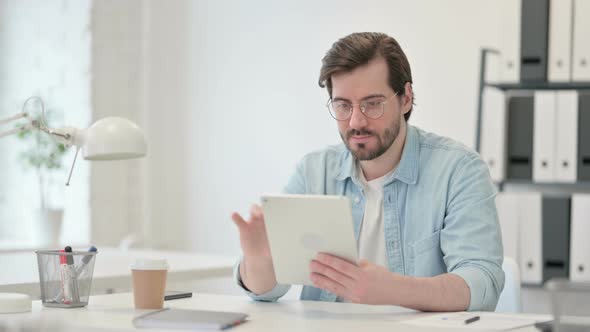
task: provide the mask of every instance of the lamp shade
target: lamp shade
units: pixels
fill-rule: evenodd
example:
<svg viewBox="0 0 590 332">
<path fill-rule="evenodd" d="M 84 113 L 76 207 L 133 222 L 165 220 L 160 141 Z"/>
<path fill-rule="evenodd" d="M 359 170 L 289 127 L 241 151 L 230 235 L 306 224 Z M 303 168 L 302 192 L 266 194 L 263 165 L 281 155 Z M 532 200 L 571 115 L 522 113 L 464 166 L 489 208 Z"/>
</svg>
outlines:
<svg viewBox="0 0 590 332">
<path fill-rule="evenodd" d="M 147 143 L 143 131 L 134 123 L 129 120 L 118 117 L 106 117 L 96 122 L 82 133 L 82 147 L 84 160 L 114 160 L 138 158 L 146 155 L 147 151 Z"/>
</svg>

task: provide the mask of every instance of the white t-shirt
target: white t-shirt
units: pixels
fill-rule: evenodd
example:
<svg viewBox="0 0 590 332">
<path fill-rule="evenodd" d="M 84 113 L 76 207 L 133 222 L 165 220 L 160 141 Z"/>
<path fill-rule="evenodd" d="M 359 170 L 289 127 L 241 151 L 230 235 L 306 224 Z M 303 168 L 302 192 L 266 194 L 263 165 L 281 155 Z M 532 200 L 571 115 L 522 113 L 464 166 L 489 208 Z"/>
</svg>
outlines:
<svg viewBox="0 0 590 332">
<path fill-rule="evenodd" d="M 383 185 L 391 176 L 395 169 L 381 177 L 370 181 L 367 181 L 359 165 L 357 169 L 357 173 L 364 191 L 365 201 L 365 210 L 359 236 L 358 249 L 359 259 L 365 259 L 380 266 L 388 267 L 386 251 L 385 238 L 383 219 Z"/>
</svg>

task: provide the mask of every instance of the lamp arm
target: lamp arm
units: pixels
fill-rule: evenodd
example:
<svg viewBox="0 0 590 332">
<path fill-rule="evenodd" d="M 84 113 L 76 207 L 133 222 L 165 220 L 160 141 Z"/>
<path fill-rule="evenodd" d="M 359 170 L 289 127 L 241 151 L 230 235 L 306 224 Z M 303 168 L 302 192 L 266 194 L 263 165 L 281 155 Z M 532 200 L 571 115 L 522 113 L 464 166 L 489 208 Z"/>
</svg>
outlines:
<svg viewBox="0 0 590 332">
<path fill-rule="evenodd" d="M 67 146 L 72 146 L 72 145 L 76 147 L 76 151 L 72 165 L 67 179 L 66 186 L 69 186 L 73 171 L 77 158 L 79 151 L 83 144 L 85 133 L 84 135 L 84 131 L 73 127 L 65 127 L 54 129 L 46 128 L 39 128 L 51 136 L 57 141 Z"/>
<path fill-rule="evenodd" d="M 65 127 L 56 129 L 52 129 L 45 126 L 45 124 L 34 120 L 31 120 L 26 112 L 23 112 L 16 115 L 4 119 L 0 119 L 0 125 L 9 123 L 24 118 L 29 122 L 22 126 L 6 131 L 0 132 L 0 138 L 31 129 L 37 129 L 47 134 L 57 141 L 69 147 L 69 146 L 76 145 L 76 154 L 70 170 L 66 185 L 69 186 L 74 167 L 79 150 L 82 145 L 84 135 L 82 131 L 76 128 L 70 127 Z"/>
<path fill-rule="evenodd" d="M 25 112 L 23 112 L 18 114 L 4 119 L 0 119 L 0 125 L 1 125 L 23 118 L 28 118 L 28 114 Z"/>
<path fill-rule="evenodd" d="M 63 144 L 67 147 L 74 146 L 81 148 L 84 140 L 84 131 L 74 127 L 63 127 L 54 129 L 42 126 L 36 128 L 44 132 L 50 136 L 56 141 Z M 33 127 L 35 127 L 36 123 L 33 123 Z"/>
<path fill-rule="evenodd" d="M 34 129 L 44 132 L 58 142 L 63 144 L 68 147 L 73 145 L 76 146 L 76 153 L 71 167 L 66 185 L 69 185 L 73 171 L 74 166 L 76 162 L 78 153 L 84 142 L 85 136 L 85 131 L 72 127 L 65 127 L 54 129 L 47 127 L 45 119 L 45 111 L 43 102 L 41 98 L 34 96 L 26 100 L 23 105 L 23 111 L 30 100 L 37 100 L 41 106 L 41 115 L 40 120 L 34 120 L 30 118 L 28 113 L 24 111 L 8 118 L 0 119 L 0 125 L 4 125 L 23 118 L 27 120 L 27 123 L 19 127 L 10 130 L 0 131 L 0 138 L 14 134 L 17 134 L 25 130 Z"/>
<path fill-rule="evenodd" d="M 34 127 L 33 123 L 29 118 L 28 113 L 24 112 L 18 114 L 4 119 L 0 119 L 0 125 L 7 124 L 14 121 L 24 118 L 29 119 L 29 123 L 26 124 L 22 126 L 9 130 L 4 131 L 0 131 L 0 138 L 21 132 L 30 129 Z"/>
<path fill-rule="evenodd" d="M 0 138 L 21 132 L 29 129 L 33 127 L 30 125 L 25 125 L 14 129 L 3 132 L 0 132 Z"/>
</svg>

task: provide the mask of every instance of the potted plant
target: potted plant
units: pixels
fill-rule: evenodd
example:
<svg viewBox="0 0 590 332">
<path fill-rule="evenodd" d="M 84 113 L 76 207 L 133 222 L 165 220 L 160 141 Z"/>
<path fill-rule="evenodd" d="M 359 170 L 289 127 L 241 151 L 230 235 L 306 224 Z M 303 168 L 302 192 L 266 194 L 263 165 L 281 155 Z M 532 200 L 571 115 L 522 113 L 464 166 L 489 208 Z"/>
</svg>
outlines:
<svg viewBox="0 0 590 332">
<path fill-rule="evenodd" d="M 62 189 L 57 186 L 63 186 L 63 182 L 56 181 L 56 175 L 63 175 L 59 171 L 63 169 L 62 160 L 66 152 L 66 147 L 62 144 L 57 142 L 44 132 L 34 129 L 28 129 L 19 133 L 17 137 L 27 144 L 25 149 L 20 153 L 19 158 L 25 168 L 33 170 L 36 175 L 39 187 L 39 206 L 36 231 L 36 244 L 42 246 L 54 246 L 58 244 L 64 212 L 63 205 L 58 203 L 62 197 L 54 197 L 63 195 Z M 51 117 L 54 113 L 48 110 L 45 117 Z M 45 121 L 38 116 L 33 119 L 39 121 Z M 57 196 L 55 188 L 62 190 L 57 190 Z"/>
</svg>

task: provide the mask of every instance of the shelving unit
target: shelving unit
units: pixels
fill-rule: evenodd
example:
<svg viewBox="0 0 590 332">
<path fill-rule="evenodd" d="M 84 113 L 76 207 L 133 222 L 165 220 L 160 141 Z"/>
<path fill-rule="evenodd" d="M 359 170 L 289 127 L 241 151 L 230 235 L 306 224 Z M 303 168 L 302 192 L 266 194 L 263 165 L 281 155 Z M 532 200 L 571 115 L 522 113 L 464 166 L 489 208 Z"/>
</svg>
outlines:
<svg viewBox="0 0 590 332">
<path fill-rule="evenodd" d="M 480 67 L 478 97 L 478 101 L 476 121 L 476 140 L 475 149 L 479 154 L 481 151 L 481 132 L 482 124 L 483 102 L 483 92 L 485 87 L 493 87 L 503 91 L 518 90 L 590 90 L 590 82 L 571 82 L 565 83 L 543 82 L 504 83 L 488 83 L 485 76 L 487 63 L 487 58 L 489 54 L 496 54 L 500 52 L 494 49 L 486 48 L 482 48 L 480 51 Z"/>
<path fill-rule="evenodd" d="M 586 208 L 590 200 L 590 184 L 586 173 L 579 173 L 581 165 L 588 165 L 584 156 L 578 149 L 577 161 L 559 158 L 556 151 L 553 159 L 546 159 L 549 164 L 553 163 L 556 173 L 558 166 L 566 169 L 568 161 L 577 163 L 577 168 L 568 182 L 555 175 L 544 178 L 539 175 L 546 173 L 544 154 L 536 155 L 535 146 L 544 147 L 536 140 L 541 137 L 544 144 L 554 144 L 554 149 L 565 151 L 572 146 L 562 142 L 559 133 L 573 133 L 570 129 L 554 132 L 555 140 L 534 134 L 557 129 L 564 113 L 553 113 L 555 118 L 547 117 L 544 125 L 537 128 L 540 113 L 544 106 L 538 110 L 539 105 L 554 105 L 544 102 L 543 95 L 552 95 L 551 91 L 559 91 L 555 95 L 569 94 L 567 90 L 585 93 L 575 95 L 580 96 L 590 92 L 590 82 L 570 82 L 564 83 L 546 82 L 488 83 L 485 76 L 488 55 L 499 53 L 496 49 L 481 49 L 480 58 L 480 71 L 476 131 L 476 150 L 482 154 L 482 131 L 484 115 L 484 89 L 494 88 L 504 94 L 506 109 L 498 110 L 507 113 L 496 124 L 504 124 L 500 126 L 485 127 L 487 140 L 490 128 L 502 128 L 506 131 L 497 133 L 502 148 L 493 152 L 495 157 L 482 155 L 491 168 L 496 170 L 499 179 L 496 183 L 499 193 L 498 208 L 504 241 L 505 251 L 515 255 L 520 267 L 523 285 L 540 285 L 550 278 L 567 276 L 579 280 L 589 279 L 590 261 L 590 244 L 586 246 L 586 241 L 578 238 L 590 232 L 590 209 Z M 522 108 L 516 113 L 510 113 L 510 106 L 513 102 L 526 100 L 528 118 L 535 123 L 531 125 L 519 126 L 524 123 L 521 117 L 517 122 L 511 123 L 511 115 L 522 114 Z M 527 154 L 522 157 L 509 151 L 520 144 L 533 144 L 532 156 Z M 529 173 L 513 172 L 517 164 L 517 159 L 521 159 Z M 579 123 L 575 136 L 577 146 L 585 139 L 579 128 L 584 123 Z M 484 153 L 491 148 L 486 140 Z M 501 149 L 503 158 L 495 156 Z M 530 177 L 530 179 L 516 179 L 515 177 Z M 485 112 L 485 118 L 489 120 L 489 115 Z M 486 101 L 486 108 L 491 105 Z M 577 221 L 574 228 L 574 217 Z M 555 106 L 555 112 L 560 110 Z M 514 140 L 511 133 L 515 133 Z"/>
</svg>

